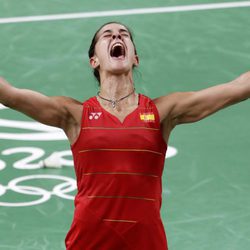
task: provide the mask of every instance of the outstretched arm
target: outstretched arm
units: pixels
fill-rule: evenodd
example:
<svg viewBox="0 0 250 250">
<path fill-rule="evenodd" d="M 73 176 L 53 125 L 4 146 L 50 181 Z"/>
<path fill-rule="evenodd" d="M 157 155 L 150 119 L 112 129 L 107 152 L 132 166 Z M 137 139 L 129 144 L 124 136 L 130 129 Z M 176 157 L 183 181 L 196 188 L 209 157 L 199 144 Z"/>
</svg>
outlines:
<svg viewBox="0 0 250 250">
<path fill-rule="evenodd" d="M 70 108 L 76 101 L 70 98 L 66 97 L 49 97 L 37 92 L 31 90 L 15 88 L 2 78 L 0 78 L 0 103 L 6 106 L 21 112 L 38 121 L 44 124 L 61 128 L 66 128 L 66 127 L 72 118 Z"/>
<path fill-rule="evenodd" d="M 196 92 L 192 92 L 174 93 L 167 96 L 160 97 L 155 100 L 156 105 L 159 111 L 160 117 L 166 130 L 167 128 L 170 132 L 172 128 L 179 124 L 195 122 L 200 120 L 216 112 L 221 109 L 233 104 L 237 103 L 250 98 L 250 71 L 231 81 L 231 82 L 215 86 Z"/>
</svg>

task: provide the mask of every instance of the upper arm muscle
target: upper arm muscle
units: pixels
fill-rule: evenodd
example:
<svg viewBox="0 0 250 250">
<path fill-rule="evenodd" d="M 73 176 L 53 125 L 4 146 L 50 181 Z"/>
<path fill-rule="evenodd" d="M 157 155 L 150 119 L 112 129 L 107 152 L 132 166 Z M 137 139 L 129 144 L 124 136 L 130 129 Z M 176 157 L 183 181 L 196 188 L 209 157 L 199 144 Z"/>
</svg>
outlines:
<svg viewBox="0 0 250 250">
<path fill-rule="evenodd" d="M 174 126 L 178 124 L 194 122 L 198 121 L 214 113 L 223 108 L 235 103 L 242 101 L 245 97 L 245 93 L 244 89 L 240 87 L 237 83 L 231 82 L 229 83 L 223 84 L 215 86 L 205 89 L 199 91 L 193 92 L 173 93 L 168 96 L 160 98 L 159 105 L 159 110 L 162 110 L 162 120 L 168 119 L 169 121 L 173 122 Z"/>
<path fill-rule="evenodd" d="M 32 118 L 38 121 L 47 125 L 58 127 L 63 127 L 63 122 L 68 115 L 67 104 L 71 98 L 61 97 L 49 97 L 37 92 L 30 90 L 13 88 L 10 96 L 12 101 L 9 101 L 8 106 L 27 115 Z"/>
</svg>

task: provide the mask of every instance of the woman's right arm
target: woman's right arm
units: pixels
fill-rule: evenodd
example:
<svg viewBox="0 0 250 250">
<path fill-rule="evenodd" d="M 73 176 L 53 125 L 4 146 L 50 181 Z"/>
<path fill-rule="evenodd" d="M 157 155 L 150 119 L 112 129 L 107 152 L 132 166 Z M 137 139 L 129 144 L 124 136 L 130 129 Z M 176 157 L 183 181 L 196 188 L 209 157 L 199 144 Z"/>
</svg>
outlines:
<svg viewBox="0 0 250 250">
<path fill-rule="evenodd" d="M 38 92 L 26 89 L 20 89 L 16 88 L 10 84 L 2 78 L 0 78 L 0 103 L 10 108 L 18 111 L 23 113 L 37 121 L 47 125 L 58 127 L 64 129 L 68 127 L 70 122 L 74 120 L 74 115 L 72 115 L 71 111 L 77 103 L 78 106 L 80 104 L 77 101 L 68 97 L 58 96 L 53 97 L 49 97 Z"/>
</svg>

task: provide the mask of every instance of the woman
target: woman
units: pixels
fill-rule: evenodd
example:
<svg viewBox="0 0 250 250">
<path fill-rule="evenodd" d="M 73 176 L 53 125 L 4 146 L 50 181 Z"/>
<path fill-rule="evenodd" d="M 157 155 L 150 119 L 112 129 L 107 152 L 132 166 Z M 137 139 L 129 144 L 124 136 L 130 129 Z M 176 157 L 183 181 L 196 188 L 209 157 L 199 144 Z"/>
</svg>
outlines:
<svg viewBox="0 0 250 250">
<path fill-rule="evenodd" d="M 74 159 L 78 187 L 78 191 L 75 201 L 75 210 L 73 222 L 65 241 L 67 250 L 85 249 L 104 250 L 140 249 L 147 250 L 167 250 L 167 241 L 160 216 L 161 198 L 161 178 L 169 135 L 176 125 L 198 121 L 225 107 L 242 101 L 250 97 L 250 71 L 231 82 L 195 92 L 175 93 L 152 100 L 141 94 L 136 93 L 133 80 L 133 68 L 139 65 L 139 60 L 131 34 L 128 28 L 120 23 L 113 22 L 104 25 L 96 32 L 89 50 L 90 64 L 100 84 L 100 90 L 97 95 L 82 103 L 69 97 L 48 97 L 30 90 L 17 89 L 9 84 L 3 79 L 0 80 L 0 102 L 5 105 L 24 113 L 38 121 L 45 124 L 62 128 L 65 132 L 70 142 Z"/>
</svg>

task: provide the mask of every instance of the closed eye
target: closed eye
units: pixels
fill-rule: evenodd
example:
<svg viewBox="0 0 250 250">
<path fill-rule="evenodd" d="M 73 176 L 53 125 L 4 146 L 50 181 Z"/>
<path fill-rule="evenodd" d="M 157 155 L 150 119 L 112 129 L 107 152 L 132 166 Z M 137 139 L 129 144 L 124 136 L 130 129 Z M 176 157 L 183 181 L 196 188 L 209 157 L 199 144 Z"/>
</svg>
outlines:
<svg viewBox="0 0 250 250">
<path fill-rule="evenodd" d="M 129 34 L 127 33 L 122 33 L 121 36 L 125 37 L 129 37 Z"/>
<path fill-rule="evenodd" d="M 110 34 L 106 34 L 102 37 L 109 38 L 113 35 Z"/>
</svg>

